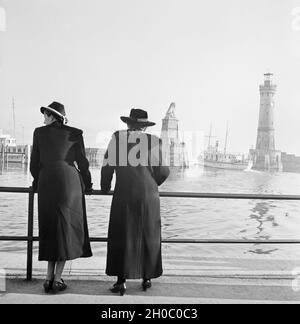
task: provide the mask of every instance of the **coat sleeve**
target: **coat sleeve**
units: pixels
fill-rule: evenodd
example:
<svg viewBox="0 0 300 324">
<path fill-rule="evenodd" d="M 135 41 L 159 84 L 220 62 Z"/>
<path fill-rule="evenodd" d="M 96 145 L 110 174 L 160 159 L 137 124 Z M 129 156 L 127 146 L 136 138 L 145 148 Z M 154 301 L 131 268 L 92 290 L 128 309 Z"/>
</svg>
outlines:
<svg viewBox="0 0 300 324">
<path fill-rule="evenodd" d="M 158 154 L 158 156 L 153 158 L 151 160 L 153 164 L 151 165 L 152 175 L 156 182 L 159 187 L 168 177 L 170 173 L 169 167 L 166 164 L 163 158 L 162 147 L 162 142 L 159 138 L 159 147 L 158 151 L 154 150 L 154 154 Z"/>
<path fill-rule="evenodd" d="M 113 176 L 117 160 L 116 153 L 116 135 L 115 133 L 109 143 L 108 147 L 104 156 L 103 164 L 101 170 L 101 191 L 105 193 L 109 192 L 111 188 L 111 183 Z"/>
<path fill-rule="evenodd" d="M 40 155 L 38 141 L 38 131 L 36 128 L 33 135 L 33 142 L 30 160 L 30 171 L 34 179 L 32 185 L 32 186 L 35 192 L 36 191 L 38 186 L 38 182 L 40 167 Z"/>
<path fill-rule="evenodd" d="M 75 159 L 80 173 L 82 177 L 85 187 L 86 191 L 87 190 L 92 188 L 91 175 L 89 169 L 89 163 L 86 157 L 84 142 L 81 130 L 80 133 L 78 137 L 78 142 L 77 142 Z"/>
</svg>

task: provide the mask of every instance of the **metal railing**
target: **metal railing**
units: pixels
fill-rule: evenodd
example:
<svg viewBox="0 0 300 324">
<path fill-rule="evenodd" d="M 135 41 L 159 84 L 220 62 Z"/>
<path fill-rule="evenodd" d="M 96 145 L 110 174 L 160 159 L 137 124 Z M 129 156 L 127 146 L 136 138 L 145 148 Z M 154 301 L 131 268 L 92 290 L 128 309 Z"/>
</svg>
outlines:
<svg viewBox="0 0 300 324">
<path fill-rule="evenodd" d="M 23 241 L 27 242 L 27 259 L 26 278 L 29 282 L 32 278 L 33 250 L 33 241 L 39 241 L 39 237 L 33 236 L 34 218 L 34 193 L 31 187 L 27 188 L 21 187 L 0 187 L 0 192 L 7 193 L 29 193 L 28 206 L 27 236 L 0 236 L 0 241 Z M 201 198 L 224 199 L 247 199 L 270 200 L 300 200 L 300 195 L 280 195 L 258 194 L 241 194 L 219 193 L 205 193 L 183 192 L 160 192 L 160 197 L 177 198 Z M 294 240 L 290 239 L 286 240 L 282 239 L 272 240 L 258 240 L 256 239 L 252 240 L 240 239 L 242 240 L 234 239 L 163 239 L 161 243 L 183 243 L 218 244 L 300 244 L 300 240 Z M 107 242 L 107 238 L 99 237 L 90 237 L 90 242 Z M 107 194 L 103 194 L 100 190 L 93 190 L 93 195 L 102 196 L 113 195 L 112 191 Z"/>
</svg>

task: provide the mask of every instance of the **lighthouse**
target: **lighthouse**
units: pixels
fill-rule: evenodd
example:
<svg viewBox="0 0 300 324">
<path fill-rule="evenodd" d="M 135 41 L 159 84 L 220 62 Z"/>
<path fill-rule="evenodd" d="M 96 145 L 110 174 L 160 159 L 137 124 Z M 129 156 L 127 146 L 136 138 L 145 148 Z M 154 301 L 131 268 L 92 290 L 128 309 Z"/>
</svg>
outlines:
<svg viewBox="0 0 300 324">
<path fill-rule="evenodd" d="M 273 73 L 265 73 L 264 76 L 264 84 L 259 86 L 260 96 L 260 105 L 258 127 L 257 131 L 257 135 L 256 148 L 252 151 L 253 160 L 253 164 L 252 169 L 263 171 L 282 171 L 281 152 L 275 149 L 275 135 L 274 120 L 275 98 L 277 87 L 273 82 Z"/>
</svg>

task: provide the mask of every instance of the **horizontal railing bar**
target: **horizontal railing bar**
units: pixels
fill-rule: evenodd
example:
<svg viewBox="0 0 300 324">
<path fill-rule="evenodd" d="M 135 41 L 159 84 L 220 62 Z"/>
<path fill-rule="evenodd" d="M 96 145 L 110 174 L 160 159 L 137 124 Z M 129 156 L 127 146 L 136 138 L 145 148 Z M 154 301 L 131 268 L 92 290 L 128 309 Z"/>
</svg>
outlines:
<svg viewBox="0 0 300 324">
<path fill-rule="evenodd" d="M 300 200 L 300 195 L 286 195 L 252 194 L 242 194 L 220 193 L 203 193 L 183 192 L 161 192 L 159 193 L 161 197 L 171 197 L 176 198 L 174 197 L 183 198 L 210 198 L 231 199 L 252 199 L 273 200 Z"/>
<path fill-rule="evenodd" d="M 162 240 L 162 243 L 196 243 L 203 244 L 201 243 L 208 244 L 300 244 L 300 240 L 241 240 L 227 239 L 229 240 L 223 239 L 165 239 L 167 240 Z"/>
<path fill-rule="evenodd" d="M 0 192 L 13 193 L 28 193 L 32 191 L 31 187 L 0 187 Z"/>
<path fill-rule="evenodd" d="M 39 240 L 36 236 L 36 239 L 27 237 L 28 236 L 0 236 L 0 241 L 27 241 L 31 240 L 36 241 L 34 240 L 38 241 Z"/>
<path fill-rule="evenodd" d="M 226 239 L 162 239 L 162 243 L 189 243 L 220 244 L 300 244 L 300 240 L 254 240 Z M 107 238 L 90 238 L 91 243 L 92 242 L 107 242 Z"/>
<path fill-rule="evenodd" d="M 223 193 L 207 193 L 185 192 L 160 192 L 160 197 L 179 198 L 208 198 L 231 199 L 251 199 L 274 200 L 300 200 L 300 195 L 283 195 L 261 194 L 245 194 Z M 0 192 L 15 193 L 27 193 L 31 191 L 31 187 L 27 188 L 21 187 L 0 187 Z M 109 195 L 113 195 L 113 190 L 106 194 L 102 193 L 101 190 L 93 190 L 92 195 L 99 195 L 104 196 Z"/>
<path fill-rule="evenodd" d="M 300 244 L 300 240 L 284 239 L 260 240 L 251 239 L 247 240 L 239 239 L 163 239 L 161 243 L 193 243 L 216 244 Z M 0 236 L 0 241 L 28 241 L 30 240 L 35 241 L 39 241 L 39 237 L 35 236 L 31 238 L 26 236 Z M 91 237 L 89 242 L 107 242 L 107 238 L 99 237 Z"/>
</svg>

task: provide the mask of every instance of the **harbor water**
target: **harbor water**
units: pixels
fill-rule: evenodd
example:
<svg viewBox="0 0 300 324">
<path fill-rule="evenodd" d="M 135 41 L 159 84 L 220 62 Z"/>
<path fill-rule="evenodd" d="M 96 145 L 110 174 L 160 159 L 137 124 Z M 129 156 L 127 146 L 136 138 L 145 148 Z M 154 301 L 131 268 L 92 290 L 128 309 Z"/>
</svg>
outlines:
<svg viewBox="0 0 300 324">
<path fill-rule="evenodd" d="M 271 200 L 253 200 L 177 198 L 161 198 L 162 234 L 163 239 L 260 239 L 264 240 L 277 239 L 300 239 L 300 201 Z M 176 269 L 177 273 L 193 273 L 200 270 L 211 271 L 219 270 L 223 272 L 227 270 L 236 271 L 243 261 L 254 274 L 259 268 L 262 271 L 268 267 L 279 271 L 283 269 L 290 271 L 300 263 L 300 246 L 296 244 L 195 244 L 169 244 L 163 244 L 163 257 L 168 270 Z M 271 173 L 252 171 L 235 171 L 200 167 L 196 166 L 189 169 L 174 171 L 159 191 L 215 193 L 295 194 L 300 195 L 300 174 L 292 173 Z M 27 235 L 27 220 L 28 194 L 12 193 L 0 193 L 0 235 Z M 111 196 L 86 196 L 90 237 L 106 237 L 108 225 Z M 3 170 L 0 176 L 0 186 L 21 187 L 27 187 L 31 185 L 32 179 L 25 166 L 14 164 Z M 7 258 L 17 261 L 26 259 L 26 242 L 0 242 L 0 265 L 14 268 L 13 261 L 7 262 Z M 98 263 L 91 263 L 88 269 L 95 267 L 100 271 L 105 270 L 106 243 L 92 243 L 94 256 L 100 257 Z M 94 189 L 100 189 L 100 168 L 91 168 Z M 35 212 L 34 235 L 38 235 L 37 212 L 37 197 L 35 197 Z M 232 260 L 230 266 L 226 267 L 221 260 Z M 34 243 L 35 259 L 39 245 Z"/>
</svg>

